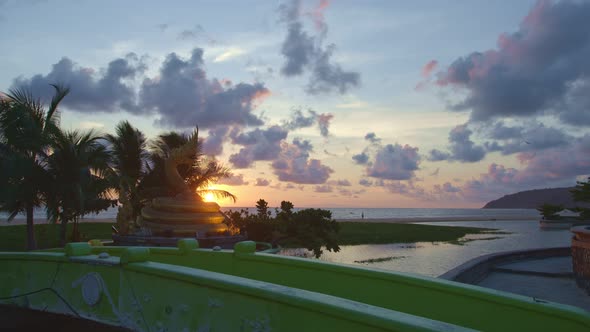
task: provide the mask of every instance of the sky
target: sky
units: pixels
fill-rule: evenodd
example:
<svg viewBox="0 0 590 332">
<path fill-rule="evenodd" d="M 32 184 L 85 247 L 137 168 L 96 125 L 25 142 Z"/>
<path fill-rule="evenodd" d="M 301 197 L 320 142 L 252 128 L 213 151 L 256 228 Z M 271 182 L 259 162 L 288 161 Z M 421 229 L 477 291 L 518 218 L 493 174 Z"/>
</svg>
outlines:
<svg viewBox="0 0 590 332">
<path fill-rule="evenodd" d="M 221 206 L 253 206 L 260 197 L 276 207 L 285 199 L 300 207 L 479 208 L 492 199 L 523 190 L 570 186 L 590 175 L 590 1 L 493 1 L 463 0 L 446 1 L 332 0 L 288 1 L 32 1 L 0 0 L 0 92 L 23 86 L 47 101 L 53 93 L 50 84 L 66 84 L 72 90 L 61 105 L 61 124 L 66 130 L 91 129 L 110 134 L 121 120 L 128 120 L 150 138 L 171 130 L 188 133 L 198 126 L 204 153 L 231 168 L 233 175 L 214 186 L 237 194 L 238 202 L 220 201 Z"/>
</svg>

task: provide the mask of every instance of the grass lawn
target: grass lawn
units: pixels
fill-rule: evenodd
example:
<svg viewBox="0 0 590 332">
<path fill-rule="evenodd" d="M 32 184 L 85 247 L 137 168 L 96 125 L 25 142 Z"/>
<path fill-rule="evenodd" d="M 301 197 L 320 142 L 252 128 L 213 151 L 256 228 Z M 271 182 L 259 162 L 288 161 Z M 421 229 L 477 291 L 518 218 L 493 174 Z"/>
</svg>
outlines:
<svg viewBox="0 0 590 332">
<path fill-rule="evenodd" d="M 26 250 L 26 225 L 16 225 L 12 226 L 0 226 L 0 251 L 21 251 Z M 41 249 L 58 247 L 59 237 L 59 225 L 49 224 L 37 224 L 35 227 L 36 238 L 38 247 Z M 111 239 L 111 227 L 115 223 L 89 223 L 81 222 L 79 225 L 82 240 L 99 239 Z M 72 225 L 69 223 L 67 237 L 71 236 Z"/>
<path fill-rule="evenodd" d="M 378 223 L 357 222 L 340 222 L 339 245 L 377 244 L 427 242 L 447 242 L 456 241 L 467 234 L 489 233 L 490 229 L 467 227 L 456 227 L 429 225 L 413 224 Z M 26 225 L 15 225 L 13 226 L 0 226 L 0 251 L 20 251 L 25 250 L 26 230 Z M 39 224 L 35 226 L 37 243 L 40 249 L 58 247 L 59 225 L 45 224 Z M 89 223 L 81 222 L 79 226 L 81 234 L 83 240 L 98 239 L 111 239 L 111 223 Z M 70 236 L 72 225 L 68 225 L 69 229 L 68 236 Z"/>
<path fill-rule="evenodd" d="M 487 229 L 471 227 L 458 227 L 412 224 L 378 223 L 370 222 L 340 222 L 339 245 L 379 244 L 398 243 L 431 242 L 437 242 L 456 241 L 460 238 L 468 234 L 475 234 L 488 233 L 492 229 Z"/>
</svg>

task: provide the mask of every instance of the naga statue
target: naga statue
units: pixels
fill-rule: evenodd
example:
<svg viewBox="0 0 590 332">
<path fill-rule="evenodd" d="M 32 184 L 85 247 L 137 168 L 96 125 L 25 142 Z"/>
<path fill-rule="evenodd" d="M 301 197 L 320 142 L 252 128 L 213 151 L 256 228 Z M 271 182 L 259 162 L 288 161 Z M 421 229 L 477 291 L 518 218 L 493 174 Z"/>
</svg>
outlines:
<svg viewBox="0 0 590 332">
<path fill-rule="evenodd" d="M 142 208 L 141 215 L 144 225 L 155 235 L 175 237 L 202 237 L 227 231 L 227 227 L 223 222 L 225 217 L 220 211 L 219 205 L 214 202 L 204 202 L 200 196 L 189 187 L 178 171 L 178 165 L 191 165 L 195 162 L 193 158 L 198 144 L 198 128 L 186 144 L 171 151 L 165 161 L 165 175 L 167 184 L 180 193 L 175 197 L 156 197 L 150 203 Z"/>
</svg>

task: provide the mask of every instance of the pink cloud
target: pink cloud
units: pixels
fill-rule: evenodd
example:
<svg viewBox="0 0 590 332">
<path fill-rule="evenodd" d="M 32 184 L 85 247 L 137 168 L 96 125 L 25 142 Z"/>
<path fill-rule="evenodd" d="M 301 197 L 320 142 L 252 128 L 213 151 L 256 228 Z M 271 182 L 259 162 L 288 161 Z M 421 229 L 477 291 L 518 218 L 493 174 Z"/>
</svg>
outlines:
<svg viewBox="0 0 590 332">
<path fill-rule="evenodd" d="M 436 68 L 438 64 L 438 61 L 436 60 L 431 60 L 423 66 L 421 73 L 422 77 L 426 78 L 430 77 L 432 73 Z"/>
</svg>

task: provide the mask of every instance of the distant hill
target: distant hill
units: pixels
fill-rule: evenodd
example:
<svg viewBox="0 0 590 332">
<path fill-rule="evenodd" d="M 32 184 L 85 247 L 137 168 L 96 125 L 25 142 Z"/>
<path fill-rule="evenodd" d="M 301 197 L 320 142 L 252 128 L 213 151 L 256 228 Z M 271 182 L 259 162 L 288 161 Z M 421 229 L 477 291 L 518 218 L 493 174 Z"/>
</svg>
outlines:
<svg viewBox="0 0 590 332">
<path fill-rule="evenodd" d="M 489 202 L 482 208 L 527 208 L 534 209 L 545 203 L 556 205 L 561 205 L 567 208 L 578 206 L 588 206 L 585 204 L 578 203 L 573 201 L 570 191 L 572 187 L 567 188 L 557 188 L 541 189 L 524 191 L 504 196 L 498 199 Z"/>
</svg>

